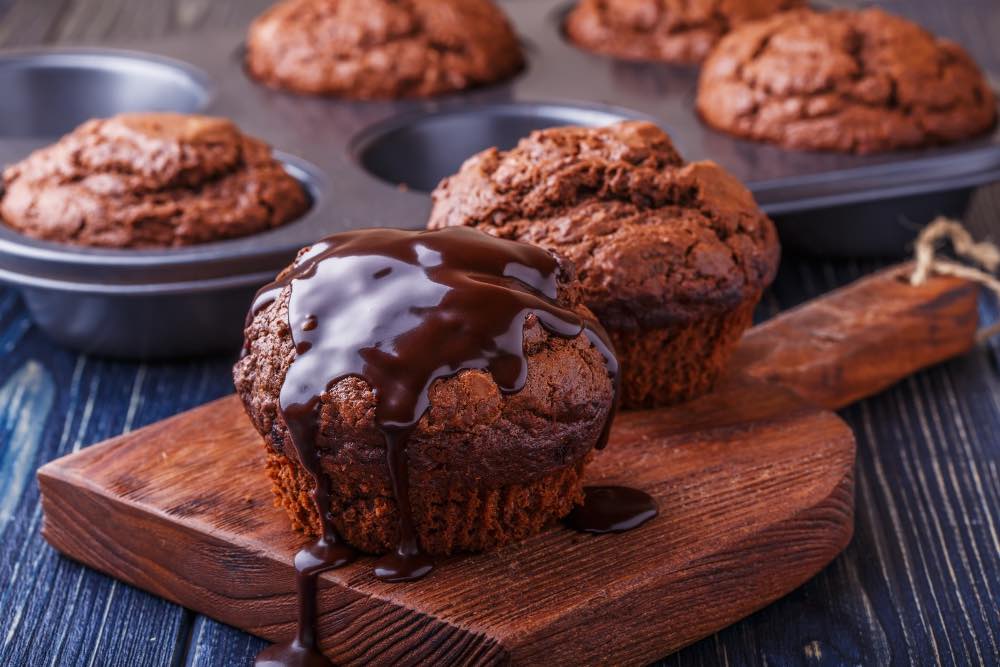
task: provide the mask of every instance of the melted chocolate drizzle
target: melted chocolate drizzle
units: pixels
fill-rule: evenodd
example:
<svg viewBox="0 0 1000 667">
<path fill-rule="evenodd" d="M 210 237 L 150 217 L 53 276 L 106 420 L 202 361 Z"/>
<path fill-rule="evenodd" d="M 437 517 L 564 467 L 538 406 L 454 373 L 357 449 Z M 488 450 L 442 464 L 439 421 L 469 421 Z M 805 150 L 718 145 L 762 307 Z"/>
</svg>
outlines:
<svg viewBox="0 0 1000 667">
<path fill-rule="evenodd" d="M 318 649 L 316 634 L 316 578 L 320 572 L 342 566 L 353 559 L 353 552 L 337 535 L 330 510 L 329 478 L 322 471 L 316 446 L 322 394 L 345 377 L 356 376 L 368 382 L 376 398 L 375 424 L 385 439 L 388 466 L 400 527 L 396 548 L 375 562 L 375 576 L 390 582 L 415 580 L 429 573 L 434 563 L 420 548 L 410 505 L 407 454 L 408 438 L 428 407 L 431 383 L 467 369 L 488 370 L 503 393 L 519 392 L 528 377 L 522 339 L 525 321 L 532 314 L 549 333 L 569 339 L 583 333 L 603 355 L 618 395 L 618 367 L 610 344 L 599 324 L 557 304 L 559 261 L 550 253 L 534 246 L 500 240 L 466 227 L 435 231 L 365 230 L 334 235 L 310 247 L 278 280 L 258 291 L 247 323 L 289 286 L 288 320 L 297 356 L 289 366 L 280 394 L 280 405 L 298 461 L 315 481 L 313 497 L 322 525 L 322 537 L 295 556 L 300 604 L 298 637 L 290 644 L 276 645 L 261 653 L 256 664 L 291 665 L 329 664 Z M 597 448 L 606 444 L 614 409 L 610 411 Z"/>
<path fill-rule="evenodd" d="M 579 531 L 597 533 L 622 532 L 636 528 L 657 515 L 658 509 L 655 501 L 651 496 L 640 490 L 621 486 L 592 486 L 584 488 L 584 503 L 574 508 L 565 520 L 567 525 Z"/>
</svg>

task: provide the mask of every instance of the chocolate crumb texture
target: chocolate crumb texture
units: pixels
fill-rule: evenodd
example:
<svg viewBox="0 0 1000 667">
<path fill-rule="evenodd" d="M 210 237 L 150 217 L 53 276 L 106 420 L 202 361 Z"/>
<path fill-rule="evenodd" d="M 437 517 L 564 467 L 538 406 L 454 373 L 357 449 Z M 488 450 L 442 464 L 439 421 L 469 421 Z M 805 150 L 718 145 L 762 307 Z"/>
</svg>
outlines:
<svg viewBox="0 0 1000 667">
<path fill-rule="evenodd" d="M 875 9 L 820 12 L 801 9 L 742 26 L 722 39 L 704 64 L 698 87 L 697 108 L 704 121 L 717 129 L 748 139 L 775 143 L 791 149 L 826 150 L 864 154 L 960 141 L 988 131 L 996 123 L 996 102 L 993 91 L 977 65 L 959 45 L 936 37 L 909 20 Z"/>
<path fill-rule="evenodd" d="M 109 248 L 149 248 L 181 246 L 248 235 L 280 226 L 302 215 L 310 204 L 303 186 L 287 172 L 266 143 L 241 133 L 237 126 L 225 118 L 167 113 L 135 113 L 88 121 L 52 145 L 35 152 L 3 173 L 4 192 L 0 204 L 0 219 L 18 232 L 43 240 Z"/>
</svg>

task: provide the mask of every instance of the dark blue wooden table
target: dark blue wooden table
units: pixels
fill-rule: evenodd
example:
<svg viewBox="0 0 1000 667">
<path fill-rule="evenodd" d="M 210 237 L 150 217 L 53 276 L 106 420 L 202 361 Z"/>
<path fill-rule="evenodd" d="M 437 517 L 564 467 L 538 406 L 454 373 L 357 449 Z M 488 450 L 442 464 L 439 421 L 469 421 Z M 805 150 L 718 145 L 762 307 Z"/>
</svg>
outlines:
<svg viewBox="0 0 1000 667">
<path fill-rule="evenodd" d="M 913 376 L 892 389 L 841 411 L 858 439 L 857 524 L 853 544 L 820 575 L 785 598 L 737 624 L 663 660 L 666 665 L 1000 664 L 1000 368 L 996 341 L 955 360 Z M 51 344 L 33 326 L 15 292 L 0 288 L 0 665 L 249 665 L 262 641 L 99 574 L 57 555 L 40 537 L 41 512 L 33 471 L 49 460 L 231 392 L 230 359 L 214 358 L 167 364 L 131 364 L 84 357 Z M 0 45 L 154 36 L 176 30 L 246 24 L 269 0 L 0 0 Z M 788 257 L 757 315 L 762 319 L 880 267 L 880 262 L 824 261 Z M 985 0 L 980 22 L 954 22 L 951 36 L 965 43 L 981 61 L 1000 62 L 1000 6 Z M 977 236 L 1000 238 L 1000 185 L 978 191 L 966 221 Z M 997 306 L 984 298 L 983 321 L 995 321 Z M 891 8 L 906 14 L 907 3 L 896 2 Z"/>
</svg>

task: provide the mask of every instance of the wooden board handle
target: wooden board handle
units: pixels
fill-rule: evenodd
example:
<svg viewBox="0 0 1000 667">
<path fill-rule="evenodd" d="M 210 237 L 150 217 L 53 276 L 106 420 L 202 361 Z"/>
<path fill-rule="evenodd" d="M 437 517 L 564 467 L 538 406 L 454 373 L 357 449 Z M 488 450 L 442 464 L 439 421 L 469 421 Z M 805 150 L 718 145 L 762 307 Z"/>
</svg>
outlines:
<svg viewBox="0 0 1000 667">
<path fill-rule="evenodd" d="M 957 278 L 934 276 L 921 286 L 913 286 L 906 282 L 913 265 L 904 263 L 879 272 L 784 313 L 750 330 L 743 338 L 733 360 L 730 370 L 783 386 L 816 405 L 836 409 L 876 393 L 916 371 L 968 351 L 973 347 L 978 323 L 977 301 L 979 286 Z"/>
</svg>

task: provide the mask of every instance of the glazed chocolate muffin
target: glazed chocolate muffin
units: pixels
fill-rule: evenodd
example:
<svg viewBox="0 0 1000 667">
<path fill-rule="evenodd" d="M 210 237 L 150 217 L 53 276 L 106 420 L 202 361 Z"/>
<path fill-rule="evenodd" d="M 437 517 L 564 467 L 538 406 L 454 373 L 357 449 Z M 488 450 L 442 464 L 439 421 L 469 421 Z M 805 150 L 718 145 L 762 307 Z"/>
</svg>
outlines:
<svg viewBox="0 0 1000 667">
<path fill-rule="evenodd" d="M 526 537 L 570 511 L 581 498 L 582 471 L 594 448 L 600 445 L 612 412 L 615 362 L 603 331 L 583 303 L 571 264 L 538 247 L 496 239 L 469 229 L 435 231 L 368 230 L 338 234 L 304 251 L 273 285 L 262 290 L 247 321 L 245 353 L 234 369 L 235 387 L 267 448 L 267 468 L 278 503 L 286 509 L 295 528 L 316 536 L 325 532 L 317 508 L 323 500 L 336 533 L 361 550 L 380 553 L 397 548 L 410 526 L 423 554 L 484 550 Z"/>
<path fill-rule="evenodd" d="M 524 64 L 519 43 L 502 11 L 489 0 L 286 0 L 269 9 L 251 25 L 247 42 L 247 67 L 253 77 L 271 86 L 307 94 L 331 95 L 359 99 L 416 97 L 431 96 L 503 80 L 517 73 Z"/>
<path fill-rule="evenodd" d="M 780 11 L 804 4 L 804 0 L 581 0 L 566 18 L 565 31 L 571 40 L 584 49 L 623 59 L 661 61 L 679 63 L 696 63 L 702 61 L 720 38 L 735 26 L 748 21 L 765 17 Z"/>
<path fill-rule="evenodd" d="M 698 88 L 697 109 L 705 122 L 725 132 L 794 149 L 868 153 L 958 141 L 988 131 L 996 121 L 996 103 L 993 92 L 977 66 L 959 45 L 937 38 L 911 22 L 876 9 L 818 12 L 799 10 L 742 26 L 723 39 L 704 64 Z"/>
<path fill-rule="evenodd" d="M 254 234 L 286 223 L 301 215 L 310 205 L 306 191 L 272 155 L 269 145 L 242 134 L 233 123 L 223 118 L 165 113 L 136 113 L 88 121 L 53 145 L 39 150 L 3 173 L 4 191 L 0 206 L 0 217 L 6 225 L 26 235 L 50 241 L 111 248 L 148 248 L 181 246 Z"/>
<path fill-rule="evenodd" d="M 689 399 L 710 389 L 744 330 L 751 324 L 753 309 L 775 273 L 780 255 L 775 229 L 740 182 L 712 162 L 684 163 L 666 134 L 651 123 L 631 121 L 602 128 L 563 127 L 534 132 L 507 153 L 491 148 L 469 159 L 457 174 L 444 180 L 436 190 L 429 228 L 469 225 L 500 237 L 531 242 L 568 256 L 577 266 L 585 301 L 609 332 L 622 367 L 622 408 L 661 406 Z"/>
</svg>

